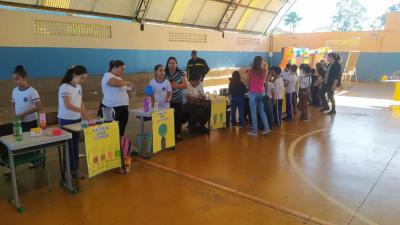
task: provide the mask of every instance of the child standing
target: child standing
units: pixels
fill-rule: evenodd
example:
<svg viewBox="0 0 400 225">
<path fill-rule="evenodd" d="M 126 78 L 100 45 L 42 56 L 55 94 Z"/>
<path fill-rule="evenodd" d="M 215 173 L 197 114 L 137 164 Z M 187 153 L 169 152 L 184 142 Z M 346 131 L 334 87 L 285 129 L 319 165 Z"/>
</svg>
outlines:
<svg viewBox="0 0 400 225">
<path fill-rule="evenodd" d="M 309 65 L 304 65 L 306 66 L 303 66 L 301 75 L 300 80 L 300 91 L 299 89 L 300 104 L 299 102 L 301 114 L 300 120 L 304 121 L 308 121 L 308 111 L 310 95 L 310 89 L 312 80 L 311 77 L 311 69 Z"/>
<path fill-rule="evenodd" d="M 12 78 L 16 88 L 13 89 L 11 103 L 12 101 L 12 107 L 16 117 L 20 118 L 23 132 L 30 131 L 31 128 L 36 128 L 38 125 L 37 118 L 38 120 L 37 112 L 39 112 L 42 108 L 39 95 L 36 89 L 30 86 L 28 82 L 28 76 L 22 65 L 18 65 L 13 73 Z"/>
<path fill-rule="evenodd" d="M 149 85 L 153 88 L 153 93 L 152 100 L 153 106 L 156 101 L 158 104 L 159 108 L 163 109 L 170 108 L 170 102 L 172 95 L 172 90 L 171 85 L 169 81 L 165 79 L 165 72 L 164 68 L 161 64 L 157 64 L 154 69 L 155 73 L 155 78 L 150 81 Z"/>
<path fill-rule="evenodd" d="M 247 91 L 247 89 L 245 85 L 241 80 L 240 74 L 239 71 L 233 71 L 231 79 L 230 77 L 229 89 L 229 93 L 232 98 L 231 105 L 231 120 L 232 126 L 236 126 L 237 124 L 236 115 L 238 109 L 239 112 L 239 127 L 243 127 L 244 125 L 244 96 Z"/>
<path fill-rule="evenodd" d="M 274 124 L 273 102 L 273 101 L 275 97 L 275 87 L 273 83 L 271 81 L 271 72 L 270 75 L 270 79 L 267 80 L 266 87 L 266 97 L 265 101 L 266 101 L 265 105 L 265 109 L 269 126 L 272 128 Z"/>
<path fill-rule="evenodd" d="M 274 79 L 275 94 L 274 105 L 274 118 L 276 126 L 279 127 L 281 126 L 282 106 L 283 100 L 284 86 L 284 82 L 282 78 L 280 77 L 281 69 L 280 67 L 271 67 L 271 75 Z"/>
<path fill-rule="evenodd" d="M 286 106 L 286 119 L 289 121 L 293 119 L 293 113 L 296 113 L 297 97 L 296 87 L 297 81 L 297 65 L 291 65 L 291 67 L 288 75 L 285 81 L 285 85 L 286 89 L 285 88 Z"/>
<path fill-rule="evenodd" d="M 62 126 L 75 123 L 79 123 L 81 121 L 81 117 L 87 118 L 87 114 L 82 100 L 82 90 L 81 86 L 87 77 L 88 76 L 86 68 L 83 66 L 79 65 L 68 69 L 64 77 L 61 82 L 59 87 L 58 98 L 58 113 L 59 125 Z M 69 142 L 69 152 L 70 164 L 72 176 L 81 179 L 85 176 L 79 174 L 79 143 L 80 133 L 72 133 L 72 141 Z"/>
</svg>

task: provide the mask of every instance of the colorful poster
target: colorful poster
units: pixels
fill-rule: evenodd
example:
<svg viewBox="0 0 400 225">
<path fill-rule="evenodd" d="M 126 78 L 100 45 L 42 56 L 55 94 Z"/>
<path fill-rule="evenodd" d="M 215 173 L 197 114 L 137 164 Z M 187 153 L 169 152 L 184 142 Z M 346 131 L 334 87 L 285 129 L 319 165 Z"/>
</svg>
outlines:
<svg viewBox="0 0 400 225">
<path fill-rule="evenodd" d="M 152 115 L 152 122 L 153 144 L 153 153 L 156 153 L 162 150 L 176 146 L 175 145 L 174 110 L 172 109 L 166 109 L 161 111 L 153 112 Z"/>
<path fill-rule="evenodd" d="M 287 47 L 289 48 L 284 48 L 283 51 L 282 59 L 280 67 L 284 68 L 288 62 L 289 63 L 299 65 L 302 63 L 306 63 L 313 67 L 321 60 L 326 59 L 328 53 L 332 51 L 330 48 L 326 47 L 318 48 L 319 49 L 297 48 L 291 48 Z"/>
<path fill-rule="evenodd" d="M 121 167 L 121 163 L 120 144 L 118 122 L 113 122 L 111 123 L 107 123 L 90 127 L 84 129 L 85 141 L 86 154 L 87 160 L 88 174 L 90 178 L 111 169 L 117 168 Z"/>
<path fill-rule="evenodd" d="M 226 97 L 224 96 L 218 96 L 214 98 L 211 98 L 211 110 L 210 127 L 211 129 L 215 129 L 222 128 L 226 126 Z"/>
</svg>

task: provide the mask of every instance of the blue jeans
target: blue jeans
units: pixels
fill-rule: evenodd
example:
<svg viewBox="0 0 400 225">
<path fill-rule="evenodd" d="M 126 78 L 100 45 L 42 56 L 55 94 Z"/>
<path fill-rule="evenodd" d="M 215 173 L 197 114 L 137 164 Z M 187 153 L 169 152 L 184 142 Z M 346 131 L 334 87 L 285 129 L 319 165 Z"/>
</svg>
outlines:
<svg viewBox="0 0 400 225">
<path fill-rule="evenodd" d="M 270 127 L 272 127 L 274 123 L 274 118 L 273 107 L 273 103 L 272 99 L 267 98 L 265 101 L 265 110 L 269 126 Z"/>
<path fill-rule="evenodd" d="M 253 131 L 258 131 L 257 120 L 257 111 L 261 118 L 265 129 L 263 130 L 269 130 L 269 127 L 266 115 L 264 109 L 264 96 L 260 93 L 255 93 L 249 92 L 248 97 L 249 95 L 249 102 L 252 120 L 252 123 Z"/>
<path fill-rule="evenodd" d="M 69 151 L 70 165 L 71 172 L 76 172 L 79 168 L 79 147 L 80 133 L 72 133 L 72 139 L 68 144 Z M 59 117 L 59 126 L 62 127 L 62 126 L 72 124 L 81 122 L 81 120 L 72 120 L 60 119 Z"/>
<path fill-rule="evenodd" d="M 244 126 L 244 97 L 232 97 L 231 112 L 231 120 L 232 126 L 235 126 L 237 122 L 236 117 L 236 113 L 238 109 L 239 113 L 239 126 Z"/>
</svg>

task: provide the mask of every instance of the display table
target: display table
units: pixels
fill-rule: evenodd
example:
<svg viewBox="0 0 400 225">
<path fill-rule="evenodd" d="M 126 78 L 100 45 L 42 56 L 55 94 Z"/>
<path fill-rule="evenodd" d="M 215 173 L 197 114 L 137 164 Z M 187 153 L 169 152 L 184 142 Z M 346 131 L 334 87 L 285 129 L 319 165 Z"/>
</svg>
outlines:
<svg viewBox="0 0 400 225">
<path fill-rule="evenodd" d="M 55 136 L 52 135 L 52 130 L 59 128 L 49 128 L 46 130 L 44 130 L 42 135 L 34 137 L 30 136 L 30 132 L 23 132 L 23 140 L 19 141 L 16 141 L 14 136 L 12 135 L 0 137 L 0 141 L 6 146 L 8 151 L 10 168 L 11 174 L 11 183 L 13 192 L 13 196 L 10 200 L 13 205 L 17 208 L 18 212 L 23 212 L 24 210 L 19 201 L 18 194 L 14 161 L 15 156 L 37 151 L 43 149 L 50 147 L 57 146 L 63 146 L 65 150 L 65 156 L 66 177 L 62 175 L 62 185 L 66 187 L 72 193 L 76 193 L 76 189 L 73 188 L 72 184 L 70 166 L 69 152 L 68 145 L 68 141 L 72 139 L 72 134 L 66 131 L 62 131 L 61 135 Z"/>
</svg>

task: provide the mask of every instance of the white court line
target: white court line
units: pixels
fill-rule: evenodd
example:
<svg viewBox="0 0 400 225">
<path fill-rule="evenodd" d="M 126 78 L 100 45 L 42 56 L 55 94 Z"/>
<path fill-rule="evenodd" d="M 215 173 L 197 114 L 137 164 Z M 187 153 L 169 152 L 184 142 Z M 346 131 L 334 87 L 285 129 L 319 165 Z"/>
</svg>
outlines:
<svg viewBox="0 0 400 225">
<path fill-rule="evenodd" d="M 288 155 L 290 164 L 298 176 L 300 176 L 312 189 L 318 193 L 323 197 L 346 212 L 368 225 L 379 225 L 379 224 L 359 213 L 332 197 L 325 191 L 312 182 L 313 181 L 303 174 L 295 159 L 294 154 L 295 149 L 297 144 L 304 139 L 315 134 L 326 131 L 326 129 L 320 129 L 305 134 L 299 137 L 293 142 L 291 144 L 288 150 Z"/>
</svg>

